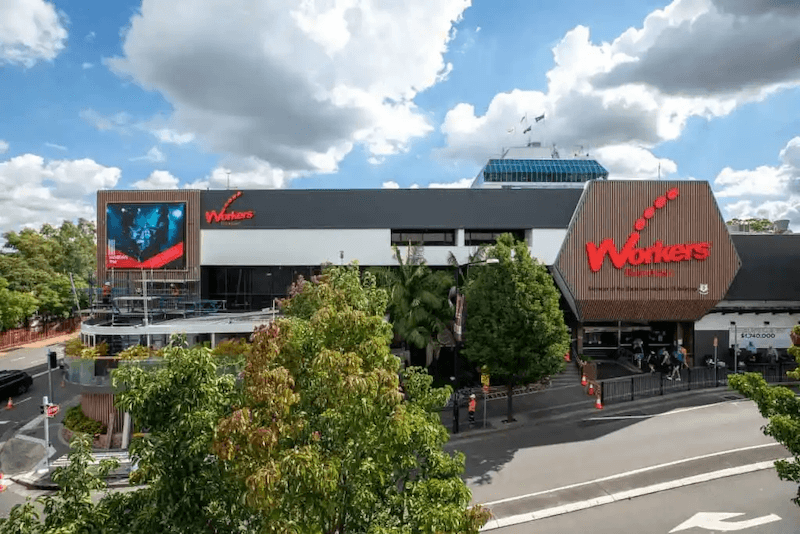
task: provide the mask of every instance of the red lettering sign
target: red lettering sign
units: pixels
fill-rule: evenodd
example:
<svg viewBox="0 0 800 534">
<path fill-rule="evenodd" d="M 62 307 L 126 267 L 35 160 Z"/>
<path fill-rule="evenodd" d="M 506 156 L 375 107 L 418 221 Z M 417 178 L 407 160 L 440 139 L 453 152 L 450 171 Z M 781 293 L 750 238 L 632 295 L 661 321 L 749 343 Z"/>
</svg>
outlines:
<svg viewBox="0 0 800 534">
<path fill-rule="evenodd" d="M 655 215 L 656 211 L 665 207 L 668 201 L 675 200 L 679 195 L 679 191 L 676 187 L 671 189 L 664 195 L 658 197 L 651 206 L 645 209 L 642 215 L 634 224 L 634 230 L 628 237 L 624 245 L 619 250 L 612 238 L 606 238 L 597 245 L 592 242 L 586 243 L 586 249 L 589 266 L 593 272 L 599 272 L 607 256 L 616 269 L 623 269 L 626 265 L 635 266 L 688 261 L 703 261 L 709 257 L 710 253 L 711 242 L 697 242 L 669 245 L 665 245 L 659 240 L 649 247 L 637 248 L 640 237 L 640 232 L 646 228 L 647 222 Z M 629 269 L 625 272 L 630 276 L 643 276 L 637 273 L 648 271 L 633 271 Z"/>
<path fill-rule="evenodd" d="M 230 197 L 219 212 L 213 210 L 205 212 L 205 216 L 208 223 L 216 223 L 236 221 L 247 219 L 252 219 L 254 216 L 254 210 L 238 212 L 234 211 L 228 212 L 227 211 L 232 202 L 242 196 L 242 192 L 239 191 Z"/>
</svg>

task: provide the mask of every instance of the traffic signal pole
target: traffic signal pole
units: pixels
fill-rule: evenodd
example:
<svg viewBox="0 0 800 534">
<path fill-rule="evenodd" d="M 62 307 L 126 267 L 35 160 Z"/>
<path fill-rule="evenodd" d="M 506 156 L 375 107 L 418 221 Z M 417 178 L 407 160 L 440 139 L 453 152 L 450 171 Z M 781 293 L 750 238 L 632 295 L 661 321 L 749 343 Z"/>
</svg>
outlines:
<svg viewBox="0 0 800 534">
<path fill-rule="evenodd" d="M 47 411 L 49 406 L 48 397 L 44 395 L 43 400 L 43 405 L 45 414 L 44 421 L 44 430 L 45 452 L 45 457 L 48 474 L 50 469 L 49 454 L 50 441 L 49 438 L 49 417 Z"/>
</svg>

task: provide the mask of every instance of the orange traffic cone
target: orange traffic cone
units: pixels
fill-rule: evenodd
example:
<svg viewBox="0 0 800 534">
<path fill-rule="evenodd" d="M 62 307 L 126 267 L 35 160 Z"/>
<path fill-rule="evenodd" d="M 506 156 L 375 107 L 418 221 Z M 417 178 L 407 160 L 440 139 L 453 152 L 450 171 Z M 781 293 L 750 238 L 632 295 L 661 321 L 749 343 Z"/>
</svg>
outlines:
<svg viewBox="0 0 800 534">
<path fill-rule="evenodd" d="M 591 381 L 588 385 L 588 395 L 590 395 L 590 396 L 595 394 L 594 383 L 592 382 Z"/>
<path fill-rule="evenodd" d="M 582 374 L 581 383 L 582 386 L 586 386 L 587 384 L 586 374 Z"/>
<path fill-rule="evenodd" d="M 13 404 L 12 399 L 13 398 L 9 397 L 7 405 L 7 410 L 15 409 Z"/>
<path fill-rule="evenodd" d="M 595 408 L 599 409 L 603 409 L 603 406 L 601 400 L 601 396 L 598 394 L 596 397 L 596 399 Z"/>
<path fill-rule="evenodd" d="M 0 471 L 0 493 L 4 491 L 7 487 L 6 485 L 2 483 L 3 475 Z"/>
</svg>

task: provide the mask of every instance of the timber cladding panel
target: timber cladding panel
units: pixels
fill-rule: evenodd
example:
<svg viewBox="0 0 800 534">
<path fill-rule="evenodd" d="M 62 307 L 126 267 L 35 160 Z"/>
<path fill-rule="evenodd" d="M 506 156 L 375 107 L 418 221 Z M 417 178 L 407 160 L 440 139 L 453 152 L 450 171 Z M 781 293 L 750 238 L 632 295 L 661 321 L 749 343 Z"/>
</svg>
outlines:
<svg viewBox="0 0 800 534">
<path fill-rule="evenodd" d="M 97 233 L 97 262 L 98 280 L 102 282 L 108 278 L 106 258 L 107 246 L 107 208 L 109 204 L 142 204 L 185 203 L 185 248 L 184 253 L 185 263 L 182 268 L 168 270 L 164 269 L 156 269 L 152 271 L 154 278 L 169 278 L 171 273 L 179 273 L 193 277 L 199 272 L 200 250 L 199 226 L 200 218 L 200 198 L 201 192 L 197 190 L 162 190 L 140 191 L 118 191 L 108 190 L 97 192 L 97 212 L 98 216 Z M 142 269 L 114 269 L 121 271 L 138 271 Z"/>
<path fill-rule="evenodd" d="M 554 265 L 556 277 L 579 320 L 674 321 L 691 321 L 699 319 L 724 297 L 738 270 L 741 263 L 708 183 L 703 181 L 595 181 L 589 183 L 572 219 L 567 235 Z"/>
</svg>

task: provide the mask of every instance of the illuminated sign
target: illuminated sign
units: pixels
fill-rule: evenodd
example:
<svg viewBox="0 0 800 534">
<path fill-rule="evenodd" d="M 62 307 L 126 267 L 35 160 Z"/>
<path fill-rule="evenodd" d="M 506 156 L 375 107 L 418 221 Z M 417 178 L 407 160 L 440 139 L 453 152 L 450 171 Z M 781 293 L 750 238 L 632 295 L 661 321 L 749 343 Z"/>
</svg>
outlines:
<svg viewBox="0 0 800 534">
<path fill-rule="evenodd" d="M 185 229 L 186 207 L 185 203 L 108 203 L 106 209 L 106 267 L 119 269 L 130 268 L 138 269 L 147 268 L 183 269 L 185 265 Z"/>
<path fill-rule="evenodd" d="M 710 253 L 711 242 L 705 241 L 680 244 L 666 245 L 660 240 L 647 247 L 637 247 L 641 236 L 640 232 L 646 228 L 648 221 L 654 217 L 657 211 L 663 209 L 669 201 L 675 200 L 679 195 L 679 189 L 674 187 L 656 199 L 652 205 L 645 209 L 642 215 L 634 224 L 634 230 L 628 237 L 624 245 L 619 250 L 612 238 L 606 238 L 597 245 L 592 242 L 586 243 L 586 251 L 590 269 L 594 272 L 599 272 L 607 256 L 616 269 L 622 269 L 627 265 L 634 266 L 691 261 L 704 261 L 709 257 Z M 633 271 L 629 269 L 625 272 L 630 276 L 670 276 L 667 271 L 640 271 Z"/>
<path fill-rule="evenodd" d="M 209 223 L 217 223 L 239 221 L 247 219 L 252 219 L 254 216 L 254 211 L 251 210 L 238 212 L 234 211 L 227 211 L 231 204 L 237 199 L 242 196 L 242 192 L 239 191 L 230 197 L 219 212 L 212 210 L 205 212 L 206 221 Z"/>
</svg>

